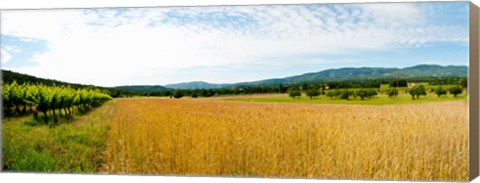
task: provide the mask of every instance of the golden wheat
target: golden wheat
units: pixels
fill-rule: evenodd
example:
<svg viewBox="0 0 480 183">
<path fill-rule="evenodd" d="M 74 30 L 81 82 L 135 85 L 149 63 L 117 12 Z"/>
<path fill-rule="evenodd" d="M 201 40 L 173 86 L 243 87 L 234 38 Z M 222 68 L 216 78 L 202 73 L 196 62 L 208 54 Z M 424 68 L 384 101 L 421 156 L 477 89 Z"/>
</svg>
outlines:
<svg viewBox="0 0 480 183">
<path fill-rule="evenodd" d="M 270 177 L 305 177 L 330 178 L 375 179 L 444 180 L 468 180 L 468 139 L 467 102 L 460 101 L 420 104 L 374 106 L 358 105 L 315 105 L 229 102 L 196 99 L 188 100 L 158 99 L 121 99 L 115 101 L 115 113 L 112 120 L 107 152 L 106 170 L 111 173 L 123 173 L 177 175 L 247 176 Z"/>
</svg>

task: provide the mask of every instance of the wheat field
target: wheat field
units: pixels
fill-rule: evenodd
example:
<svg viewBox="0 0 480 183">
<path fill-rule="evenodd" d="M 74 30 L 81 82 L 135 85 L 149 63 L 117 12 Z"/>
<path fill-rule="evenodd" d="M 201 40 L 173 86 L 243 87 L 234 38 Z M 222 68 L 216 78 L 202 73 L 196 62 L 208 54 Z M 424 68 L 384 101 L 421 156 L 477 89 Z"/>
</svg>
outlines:
<svg viewBox="0 0 480 183">
<path fill-rule="evenodd" d="M 135 98 L 115 100 L 115 111 L 111 123 L 104 170 L 107 173 L 138 174 L 221 176 L 279 177 L 347 179 L 452 180 L 468 180 L 468 104 L 464 101 L 457 101 L 415 104 L 389 105 L 321 105 L 227 102 L 214 100 L 188 99 Z"/>
</svg>

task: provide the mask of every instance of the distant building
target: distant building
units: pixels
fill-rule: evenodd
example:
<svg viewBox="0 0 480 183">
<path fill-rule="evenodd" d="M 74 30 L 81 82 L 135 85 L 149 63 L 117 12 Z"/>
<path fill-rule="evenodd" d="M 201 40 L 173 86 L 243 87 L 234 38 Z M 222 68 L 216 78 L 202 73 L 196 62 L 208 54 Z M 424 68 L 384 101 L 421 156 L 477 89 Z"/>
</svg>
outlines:
<svg viewBox="0 0 480 183">
<path fill-rule="evenodd" d="M 417 83 L 409 83 L 411 82 L 407 83 L 407 87 L 410 88 L 417 86 Z"/>
</svg>

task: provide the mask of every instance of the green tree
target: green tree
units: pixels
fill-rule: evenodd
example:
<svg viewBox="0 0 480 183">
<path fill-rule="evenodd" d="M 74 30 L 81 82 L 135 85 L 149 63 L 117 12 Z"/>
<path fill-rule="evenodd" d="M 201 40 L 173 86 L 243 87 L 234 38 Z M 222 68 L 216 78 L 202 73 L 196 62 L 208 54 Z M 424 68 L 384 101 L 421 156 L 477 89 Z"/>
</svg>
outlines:
<svg viewBox="0 0 480 183">
<path fill-rule="evenodd" d="M 398 94 L 398 90 L 394 88 L 390 89 L 387 89 L 386 91 L 388 96 L 391 97 L 396 97 Z"/>
<path fill-rule="evenodd" d="M 392 87 L 407 87 L 407 81 L 404 79 L 397 79 L 399 80 L 394 80 L 389 83 L 389 86 Z"/>
<path fill-rule="evenodd" d="M 198 98 L 198 97 L 197 93 L 193 93 L 192 96 L 192 98 Z"/>
<path fill-rule="evenodd" d="M 408 89 L 408 93 L 412 96 L 412 100 L 418 99 L 420 95 L 427 95 L 425 87 L 422 85 L 417 85 L 419 86 L 415 86 L 409 90 Z"/>
<path fill-rule="evenodd" d="M 306 95 L 311 99 L 314 97 L 316 97 L 320 95 L 320 92 L 318 90 L 314 89 L 310 89 L 306 91 Z"/>
<path fill-rule="evenodd" d="M 338 97 L 340 94 L 341 93 L 337 90 L 331 90 L 327 92 L 326 95 L 331 99 Z"/>
<path fill-rule="evenodd" d="M 284 93 L 287 92 L 288 88 L 284 86 L 280 83 L 279 86 L 279 91 L 280 93 Z"/>
<path fill-rule="evenodd" d="M 442 95 L 446 95 L 447 94 L 447 90 L 445 89 L 440 86 L 441 87 L 436 88 L 434 91 L 437 95 L 439 97 Z"/>
<path fill-rule="evenodd" d="M 369 98 L 370 98 L 379 94 L 377 92 L 375 89 L 367 89 L 366 91 L 368 99 Z"/>
<path fill-rule="evenodd" d="M 301 90 L 305 91 L 309 89 L 309 87 L 307 83 L 303 83 L 302 88 L 301 86 Z"/>
<path fill-rule="evenodd" d="M 451 94 L 455 97 L 463 92 L 463 88 L 459 86 L 456 86 L 449 88 L 450 95 Z"/>
<path fill-rule="evenodd" d="M 464 77 L 460 79 L 460 86 L 464 87 L 462 88 L 467 88 L 468 86 L 468 81 L 467 77 Z"/>
<path fill-rule="evenodd" d="M 348 90 L 343 90 L 345 91 L 340 92 L 339 98 L 342 99 L 350 100 L 349 99 L 349 97 L 353 95 L 353 92 Z"/>
<path fill-rule="evenodd" d="M 174 98 L 178 99 L 183 97 L 184 96 L 182 91 L 177 89 L 174 93 L 173 96 Z"/>
<path fill-rule="evenodd" d="M 361 100 L 364 100 L 367 96 L 367 91 L 363 89 L 359 90 L 355 92 L 355 95 L 360 97 Z"/>
<path fill-rule="evenodd" d="M 298 90 L 290 90 L 289 92 L 289 96 L 293 98 L 293 100 L 296 96 L 297 97 L 301 96 L 301 92 Z"/>
</svg>

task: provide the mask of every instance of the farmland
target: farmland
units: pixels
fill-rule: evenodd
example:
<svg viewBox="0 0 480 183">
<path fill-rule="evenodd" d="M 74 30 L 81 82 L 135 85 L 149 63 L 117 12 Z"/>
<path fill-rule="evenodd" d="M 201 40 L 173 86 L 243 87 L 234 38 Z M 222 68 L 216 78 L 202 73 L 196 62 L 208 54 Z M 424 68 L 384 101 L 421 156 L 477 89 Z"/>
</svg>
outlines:
<svg viewBox="0 0 480 183">
<path fill-rule="evenodd" d="M 114 100 L 115 111 L 111 120 L 105 160 L 105 171 L 111 173 L 179 175 L 244 176 L 267 177 L 304 177 L 337 178 L 438 180 L 467 180 L 468 164 L 468 137 L 467 102 L 462 100 L 430 103 L 387 105 L 358 105 L 266 103 L 230 102 L 207 99 L 187 99 L 179 100 L 159 98 L 135 98 Z"/>
<path fill-rule="evenodd" d="M 460 85 L 431 85 L 422 82 L 410 87 L 393 87 L 385 84 L 377 88 L 343 88 L 327 89 L 325 85 L 279 87 L 279 92 L 230 94 L 215 90 L 177 90 L 163 97 L 147 97 L 117 98 L 111 101 L 110 92 L 90 86 L 79 88 L 13 82 L 9 84 L 4 84 L 2 90 L 5 117 L 2 121 L 3 158 L 3 169 L 9 171 L 71 172 L 94 173 L 173 175 L 227 176 L 363 179 L 381 179 L 465 181 L 468 177 L 468 105 L 465 87 Z"/>
</svg>

